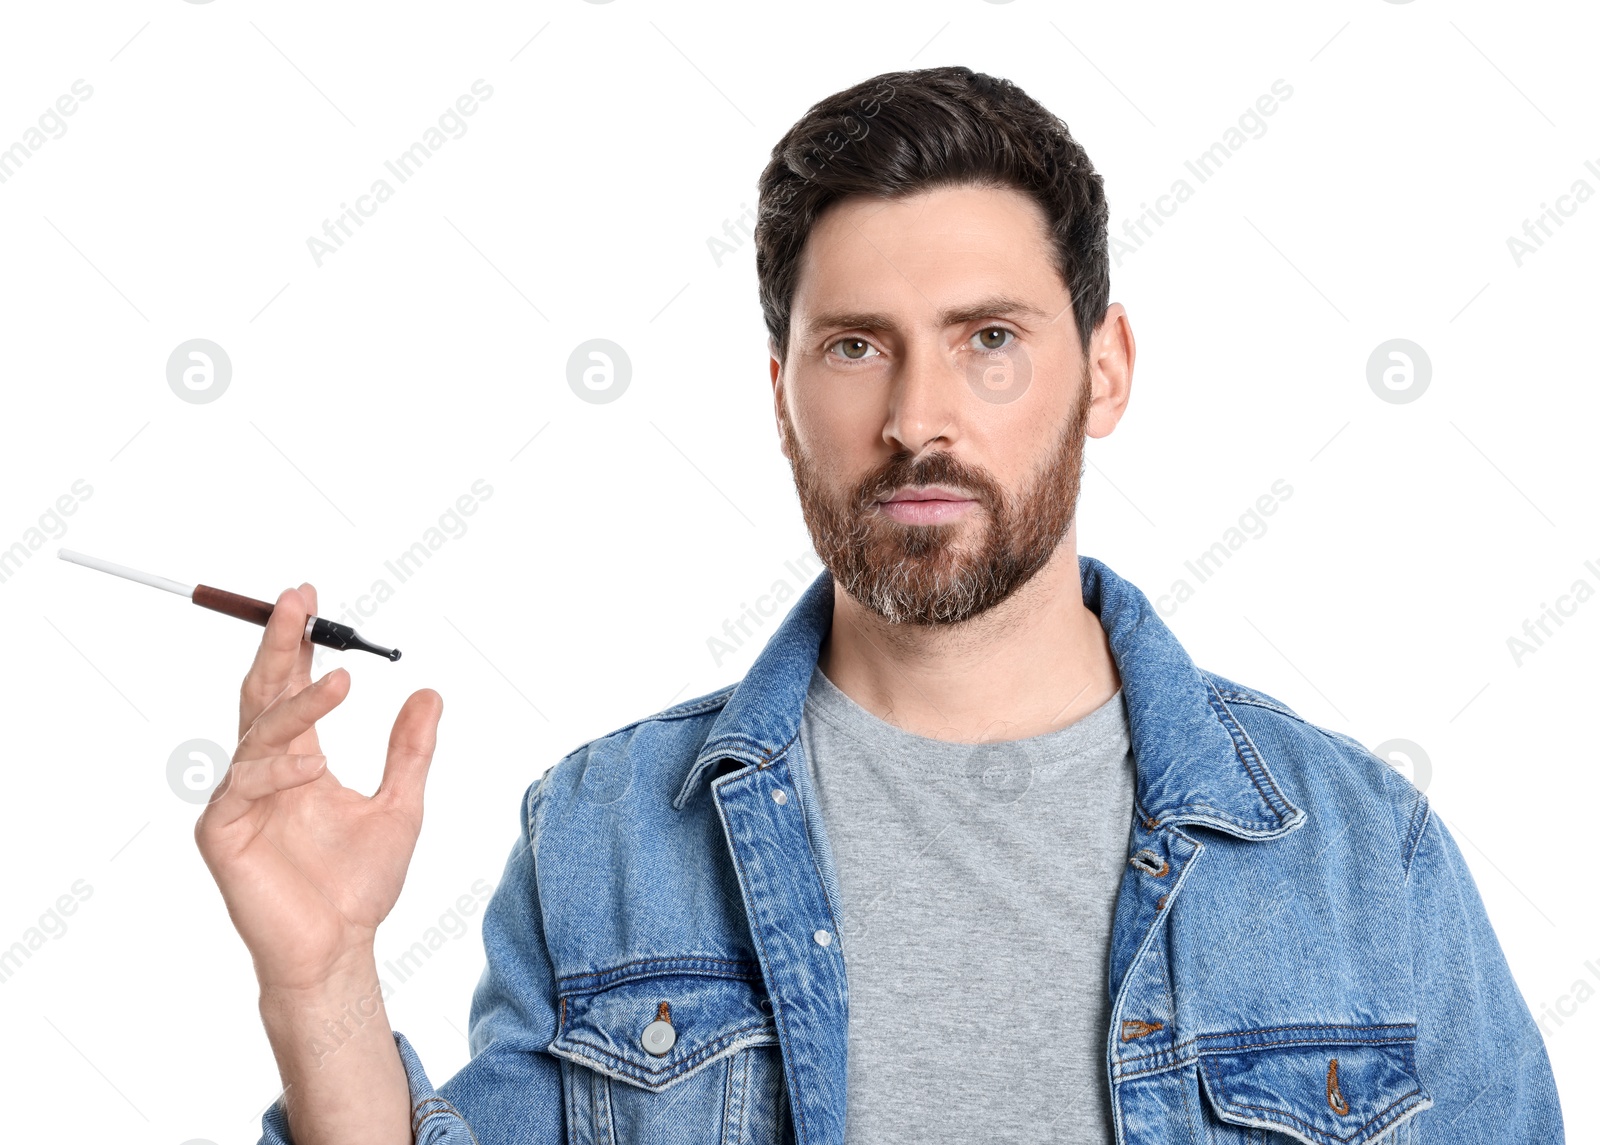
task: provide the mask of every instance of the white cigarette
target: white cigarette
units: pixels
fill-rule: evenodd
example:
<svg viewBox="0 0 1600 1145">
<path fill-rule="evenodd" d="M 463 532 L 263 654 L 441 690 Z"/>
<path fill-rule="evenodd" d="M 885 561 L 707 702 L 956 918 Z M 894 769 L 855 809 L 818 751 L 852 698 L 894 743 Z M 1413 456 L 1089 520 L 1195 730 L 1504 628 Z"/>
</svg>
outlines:
<svg viewBox="0 0 1600 1145">
<path fill-rule="evenodd" d="M 62 548 L 58 550 L 58 556 L 62 559 L 177 594 L 192 599 L 195 587 L 98 558 Z"/>
</svg>

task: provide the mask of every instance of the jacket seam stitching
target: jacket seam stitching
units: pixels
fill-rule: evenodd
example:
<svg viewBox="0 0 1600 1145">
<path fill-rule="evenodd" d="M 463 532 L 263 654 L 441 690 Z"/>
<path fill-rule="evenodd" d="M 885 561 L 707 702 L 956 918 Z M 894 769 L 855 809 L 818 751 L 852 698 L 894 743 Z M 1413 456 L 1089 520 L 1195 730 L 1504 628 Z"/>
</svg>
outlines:
<svg viewBox="0 0 1600 1145">
<path fill-rule="evenodd" d="M 1272 821 L 1266 820 L 1246 820 L 1231 814 L 1209 803 L 1192 802 L 1163 808 L 1162 812 L 1167 814 L 1191 811 L 1199 811 L 1211 813 L 1219 819 L 1241 828 L 1256 829 L 1275 829 L 1283 827 L 1283 820 Z"/>
<path fill-rule="evenodd" d="M 1286 1045 L 1338 1044 L 1340 1032 L 1353 1031 L 1415 1030 L 1415 1023 L 1387 1023 L 1367 1025 L 1341 1025 L 1295 1024 L 1257 1029 L 1197 1035 L 1154 1053 L 1122 1058 L 1121 1064 L 1138 1064 L 1176 1053 L 1180 1050 L 1206 1042 L 1248 1037 L 1253 1035 L 1282 1033 L 1299 1030 L 1319 1032 L 1327 1036 L 1314 1038 L 1288 1039 L 1216 1050 L 1197 1050 L 1198 1055 L 1208 1055 L 1235 1052 L 1248 1052 L 1255 1049 Z M 1375 1039 L 1371 1038 L 1349 1039 L 1356 1044 L 1392 1044 L 1398 1042 L 1415 1042 L 1415 1032 L 1409 1035 Z"/>
<path fill-rule="evenodd" d="M 1283 794 L 1265 765 L 1248 733 L 1233 715 L 1217 686 L 1207 679 L 1207 686 L 1216 697 L 1227 717 L 1225 725 L 1236 752 L 1249 777 L 1263 799 L 1279 818 L 1280 823 L 1289 817 L 1285 812 L 1293 806 Z M 1270 795 L 1262 785 L 1263 778 L 1272 791 Z"/>
<path fill-rule="evenodd" d="M 1276 712 L 1302 722 L 1307 722 L 1292 710 L 1280 704 L 1269 701 L 1259 695 L 1241 692 L 1235 689 L 1224 688 L 1212 683 L 1211 685 L 1224 699 Z"/>
<path fill-rule="evenodd" d="M 1431 806 L 1425 796 L 1418 792 L 1416 803 L 1403 845 L 1402 861 L 1405 880 L 1409 882 L 1412 864 L 1431 815 Z"/>
<path fill-rule="evenodd" d="M 465 1126 L 474 1144 L 479 1145 L 478 1140 L 470 1124 L 447 1099 L 435 1095 L 423 1098 L 414 1104 L 412 1112 L 412 1131 L 414 1137 L 424 1123 L 434 1116 L 453 1116 Z M 419 1117 L 418 1112 L 425 1104 L 434 1106 Z"/>
<path fill-rule="evenodd" d="M 609 1145 L 619 1145 L 617 1138 L 617 1130 L 612 1088 L 610 1076 L 597 1072 L 595 1089 L 602 1096 L 598 1099 L 603 1105 L 603 1118 L 606 1136 Z"/>
<path fill-rule="evenodd" d="M 814 874 L 820 887 L 824 890 L 822 897 L 832 932 L 843 941 L 837 919 L 834 914 L 833 907 L 826 893 L 826 886 L 817 859 L 815 848 L 811 846 L 809 829 L 803 829 L 807 843 L 807 848 Z M 800 729 L 798 725 L 793 735 L 773 756 L 767 764 L 757 764 L 758 768 L 764 769 L 774 766 L 786 757 L 790 749 L 800 737 Z"/>
<path fill-rule="evenodd" d="M 764 1021 L 755 1025 L 742 1027 L 728 1032 L 714 1042 L 708 1043 L 693 1054 L 660 1073 L 653 1074 L 614 1052 L 569 1033 L 566 1038 L 566 1045 L 580 1047 L 593 1051 L 597 1060 L 637 1080 L 653 1084 L 662 1084 L 683 1077 L 692 1069 L 704 1064 L 738 1040 L 740 1036 L 755 1031 L 765 1031 L 768 1027 Z"/>
<path fill-rule="evenodd" d="M 806 1130 L 804 1106 L 797 1104 L 790 1114 L 797 1124 L 797 1141 L 803 1145 L 810 1140 Z M 757 919 L 752 918 L 750 927 L 753 939 L 759 947 L 758 954 L 763 964 L 763 976 L 767 960 L 766 946 Z M 787 1018 L 787 1009 L 774 1001 L 773 1018 L 781 1033 L 787 1031 L 792 1041 L 793 1033 Z M 737 868 L 741 888 L 747 885 L 745 867 L 736 847 L 729 846 L 729 850 Z M 725 832 L 728 826 L 720 805 L 713 796 L 713 803 L 716 807 Z M 780 1039 L 780 1052 L 783 1045 Z"/>
<path fill-rule="evenodd" d="M 640 959 L 584 974 L 569 974 L 555 980 L 558 992 L 570 996 L 587 995 L 638 980 L 643 976 L 631 976 L 615 982 L 603 983 L 590 988 L 570 987 L 569 984 L 591 978 L 601 977 L 642 966 L 658 965 L 664 967 L 657 976 L 698 973 L 691 964 L 709 963 L 724 966 L 749 968 L 756 973 L 732 976 L 722 975 L 710 970 L 698 972 L 708 976 L 727 977 L 753 982 L 760 980 L 760 965 L 746 960 L 723 959 L 707 956 L 690 955 L 677 957 Z"/>
<path fill-rule="evenodd" d="M 1125 1012 L 1124 1007 L 1133 988 L 1134 972 L 1144 958 L 1148 957 L 1158 928 L 1162 926 L 1163 914 L 1159 909 L 1141 936 L 1133 954 L 1122 974 L 1122 980 L 1112 1001 L 1111 1017 L 1116 1021 Z M 1122 1063 L 1111 1040 L 1113 1033 L 1108 1029 L 1107 1040 L 1110 1047 L 1107 1052 L 1109 1080 L 1113 1093 L 1114 1120 L 1119 1141 L 1126 1139 L 1121 1116 L 1121 1103 L 1115 1087 L 1123 1080 Z M 1179 893 L 1205 850 L 1204 844 L 1191 838 L 1173 826 L 1172 834 L 1193 845 L 1194 849 L 1180 871 L 1169 897 Z M 1165 1052 L 1176 1052 L 1177 1046 Z"/>
<path fill-rule="evenodd" d="M 798 725 L 794 732 L 786 742 L 776 749 L 769 749 L 763 753 L 761 760 L 756 763 L 758 769 L 766 769 L 776 765 L 788 752 L 800 735 L 800 729 Z"/>
<path fill-rule="evenodd" d="M 1118 1083 L 1159 1073 L 1185 1068 L 1198 1062 L 1199 1054 L 1192 1054 L 1169 1062 L 1156 1064 L 1143 1069 L 1124 1072 L 1119 1070 L 1113 1080 Z M 1144 1058 L 1139 1061 L 1147 1061 L 1152 1059 Z"/>
</svg>

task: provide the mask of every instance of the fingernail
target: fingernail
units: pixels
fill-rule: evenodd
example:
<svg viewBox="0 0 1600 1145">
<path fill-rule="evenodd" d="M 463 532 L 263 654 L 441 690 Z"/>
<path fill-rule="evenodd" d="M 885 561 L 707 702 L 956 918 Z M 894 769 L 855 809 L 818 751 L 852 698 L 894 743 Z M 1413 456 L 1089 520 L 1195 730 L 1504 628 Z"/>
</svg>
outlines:
<svg viewBox="0 0 1600 1145">
<path fill-rule="evenodd" d="M 304 771 L 314 771 L 322 767 L 326 761 L 325 755 L 307 755 L 300 758 L 298 766 Z"/>
</svg>

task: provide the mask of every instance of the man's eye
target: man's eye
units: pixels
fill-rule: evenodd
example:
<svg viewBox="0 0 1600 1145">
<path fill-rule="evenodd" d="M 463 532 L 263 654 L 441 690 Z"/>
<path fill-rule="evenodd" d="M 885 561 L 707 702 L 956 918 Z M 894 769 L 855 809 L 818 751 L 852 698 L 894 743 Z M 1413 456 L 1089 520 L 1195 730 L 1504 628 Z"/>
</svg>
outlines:
<svg viewBox="0 0 1600 1145">
<path fill-rule="evenodd" d="M 1010 343 L 1007 339 L 1014 339 L 1015 335 L 1009 329 L 998 327 L 992 327 L 981 330 L 974 335 L 972 340 L 976 348 L 983 351 L 993 351 L 1001 349 Z"/>
<path fill-rule="evenodd" d="M 855 337 L 846 337 L 834 342 L 830 348 L 840 350 L 840 356 L 848 360 L 861 360 L 871 355 L 875 355 L 879 352 L 865 340 Z"/>
</svg>

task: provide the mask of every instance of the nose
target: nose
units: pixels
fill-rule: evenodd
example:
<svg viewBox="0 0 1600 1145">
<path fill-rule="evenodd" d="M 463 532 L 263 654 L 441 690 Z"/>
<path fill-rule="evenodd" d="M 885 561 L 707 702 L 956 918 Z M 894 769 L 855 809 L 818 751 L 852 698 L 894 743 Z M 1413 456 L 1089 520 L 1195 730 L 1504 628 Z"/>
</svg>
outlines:
<svg viewBox="0 0 1600 1145">
<path fill-rule="evenodd" d="M 897 449 L 902 449 L 918 457 L 931 448 L 951 448 L 959 437 L 959 413 L 964 382 L 957 366 L 939 345 L 917 341 L 909 344 L 892 386 L 890 404 L 883 432 L 883 441 Z"/>
</svg>

